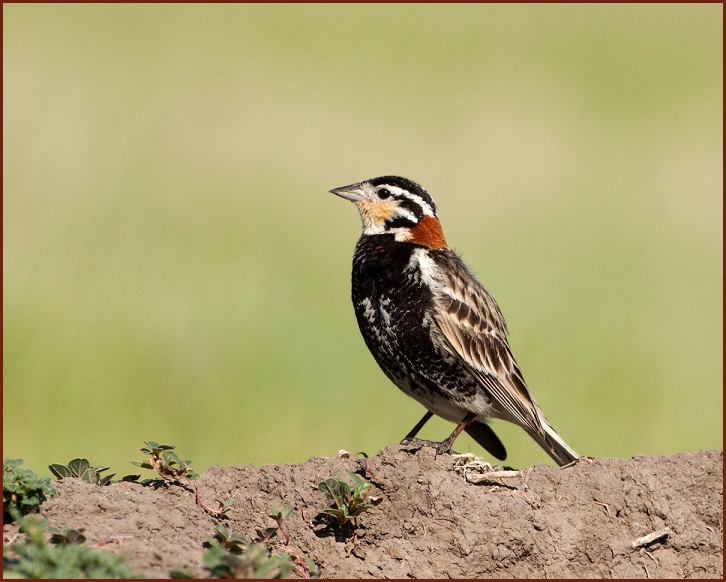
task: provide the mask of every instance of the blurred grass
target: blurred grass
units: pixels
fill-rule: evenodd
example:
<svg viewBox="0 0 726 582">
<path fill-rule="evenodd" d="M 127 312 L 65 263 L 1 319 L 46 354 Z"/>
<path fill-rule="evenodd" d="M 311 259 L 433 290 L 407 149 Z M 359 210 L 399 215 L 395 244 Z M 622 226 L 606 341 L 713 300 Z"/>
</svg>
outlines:
<svg viewBox="0 0 726 582">
<path fill-rule="evenodd" d="M 722 447 L 722 187 L 722 5 L 4 5 L 3 9 L 3 261 L 3 453 L 38 471 L 81 455 L 125 475 L 144 438 L 173 443 L 201 471 L 213 464 L 296 462 L 344 449 L 371 453 L 402 438 L 424 412 L 384 379 L 361 340 L 349 300 L 350 263 L 360 224 L 354 208 L 326 192 L 331 188 L 391 172 L 421 181 L 437 201 L 447 238 L 497 297 L 510 326 L 511 343 L 533 392 L 560 433 L 582 454 L 619 457 Z M 516 467 L 548 459 L 518 428 L 496 423 Z M 452 427 L 437 419 L 421 435 L 441 440 Z M 458 449 L 483 452 L 464 436 Z"/>
</svg>

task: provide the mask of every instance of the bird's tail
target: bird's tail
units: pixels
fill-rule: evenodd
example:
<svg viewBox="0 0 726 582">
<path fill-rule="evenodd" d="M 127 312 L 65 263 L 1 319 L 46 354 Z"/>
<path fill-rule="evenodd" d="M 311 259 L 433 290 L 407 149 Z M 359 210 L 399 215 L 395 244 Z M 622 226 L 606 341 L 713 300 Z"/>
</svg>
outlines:
<svg viewBox="0 0 726 582">
<path fill-rule="evenodd" d="M 556 431 L 543 415 L 540 410 L 538 410 L 542 427 L 545 434 L 534 431 L 527 427 L 523 427 L 527 432 L 550 456 L 560 467 L 580 458 L 580 455 L 569 446 Z"/>
<path fill-rule="evenodd" d="M 498 460 L 505 460 L 507 455 L 505 447 L 489 425 L 485 422 L 473 421 L 464 430 L 482 447 Z"/>
</svg>

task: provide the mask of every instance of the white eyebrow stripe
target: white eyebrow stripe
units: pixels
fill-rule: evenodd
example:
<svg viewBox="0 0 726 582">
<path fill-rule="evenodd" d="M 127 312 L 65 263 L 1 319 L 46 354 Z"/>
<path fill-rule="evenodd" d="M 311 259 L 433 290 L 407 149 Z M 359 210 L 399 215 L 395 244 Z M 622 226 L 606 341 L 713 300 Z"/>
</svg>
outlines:
<svg viewBox="0 0 726 582">
<path fill-rule="evenodd" d="M 409 210 L 400 206 L 396 209 L 396 215 L 405 217 L 413 223 L 416 224 L 418 221 L 417 217 Z"/>
<path fill-rule="evenodd" d="M 435 216 L 433 209 L 424 199 L 417 195 L 409 192 L 408 195 L 411 199 L 415 200 L 421 207 L 426 215 L 433 217 Z"/>
<path fill-rule="evenodd" d="M 389 189 L 393 193 L 409 199 L 417 203 L 422 209 L 424 214 L 435 218 L 435 213 L 429 203 L 425 201 L 422 197 L 407 190 L 394 186 L 390 186 Z"/>
</svg>

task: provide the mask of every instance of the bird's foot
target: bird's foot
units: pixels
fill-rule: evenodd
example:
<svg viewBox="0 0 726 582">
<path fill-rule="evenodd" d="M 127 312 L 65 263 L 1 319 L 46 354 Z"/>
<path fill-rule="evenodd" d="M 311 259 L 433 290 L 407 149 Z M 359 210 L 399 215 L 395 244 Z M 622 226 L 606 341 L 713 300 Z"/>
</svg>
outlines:
<svg viewBox="0 0 726 582">
<path fill-rule="evenodd" d="M 409 446 L 413 450 L 417 450 L 424 447 L 436 447 L 438 443 L 435 442 L 417 438 L 409 438 L 407 437 L 400 441 L 400 444 Z"/>
<path fill-rule="evenodd" d="M 592 464 L 594 460 L 594 457 L 580 456 L 579 458 L 572 461 L 560 467 L 562 469 L 568 468 L 583 462 L 587 464 Z"/>
<path fill-rule="evenodd" d="M 400 444 L 410 446 L 412 451 L 425 447 L 435 448 L 437 455 L 442 454 L 447 454 L 452 452 L 452 442 L 448 439 L 441 442 L 437 442 L 415 438 L 404 438 Z"/>
<path fill-rule="evenodd" d="M 453 439 L 448 438 L 443 441 L 439 443 L 436 443 L 437 456 L 441 454 L 452 454 Z"/>
</svg>

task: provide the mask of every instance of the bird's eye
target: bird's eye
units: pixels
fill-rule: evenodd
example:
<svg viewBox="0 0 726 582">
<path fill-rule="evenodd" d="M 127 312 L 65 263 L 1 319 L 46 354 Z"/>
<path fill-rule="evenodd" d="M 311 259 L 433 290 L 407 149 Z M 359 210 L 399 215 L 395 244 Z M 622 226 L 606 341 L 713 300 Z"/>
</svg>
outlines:
<svg viewBox="0 0 726 582">
<path fill-rule="evenodd" d="M 388 189 L 384 188 L 383 188 L 378 191 L 378 197 L 381 199 L 386 199 L 390 197 L 391 193 Z"/>
</svg>

